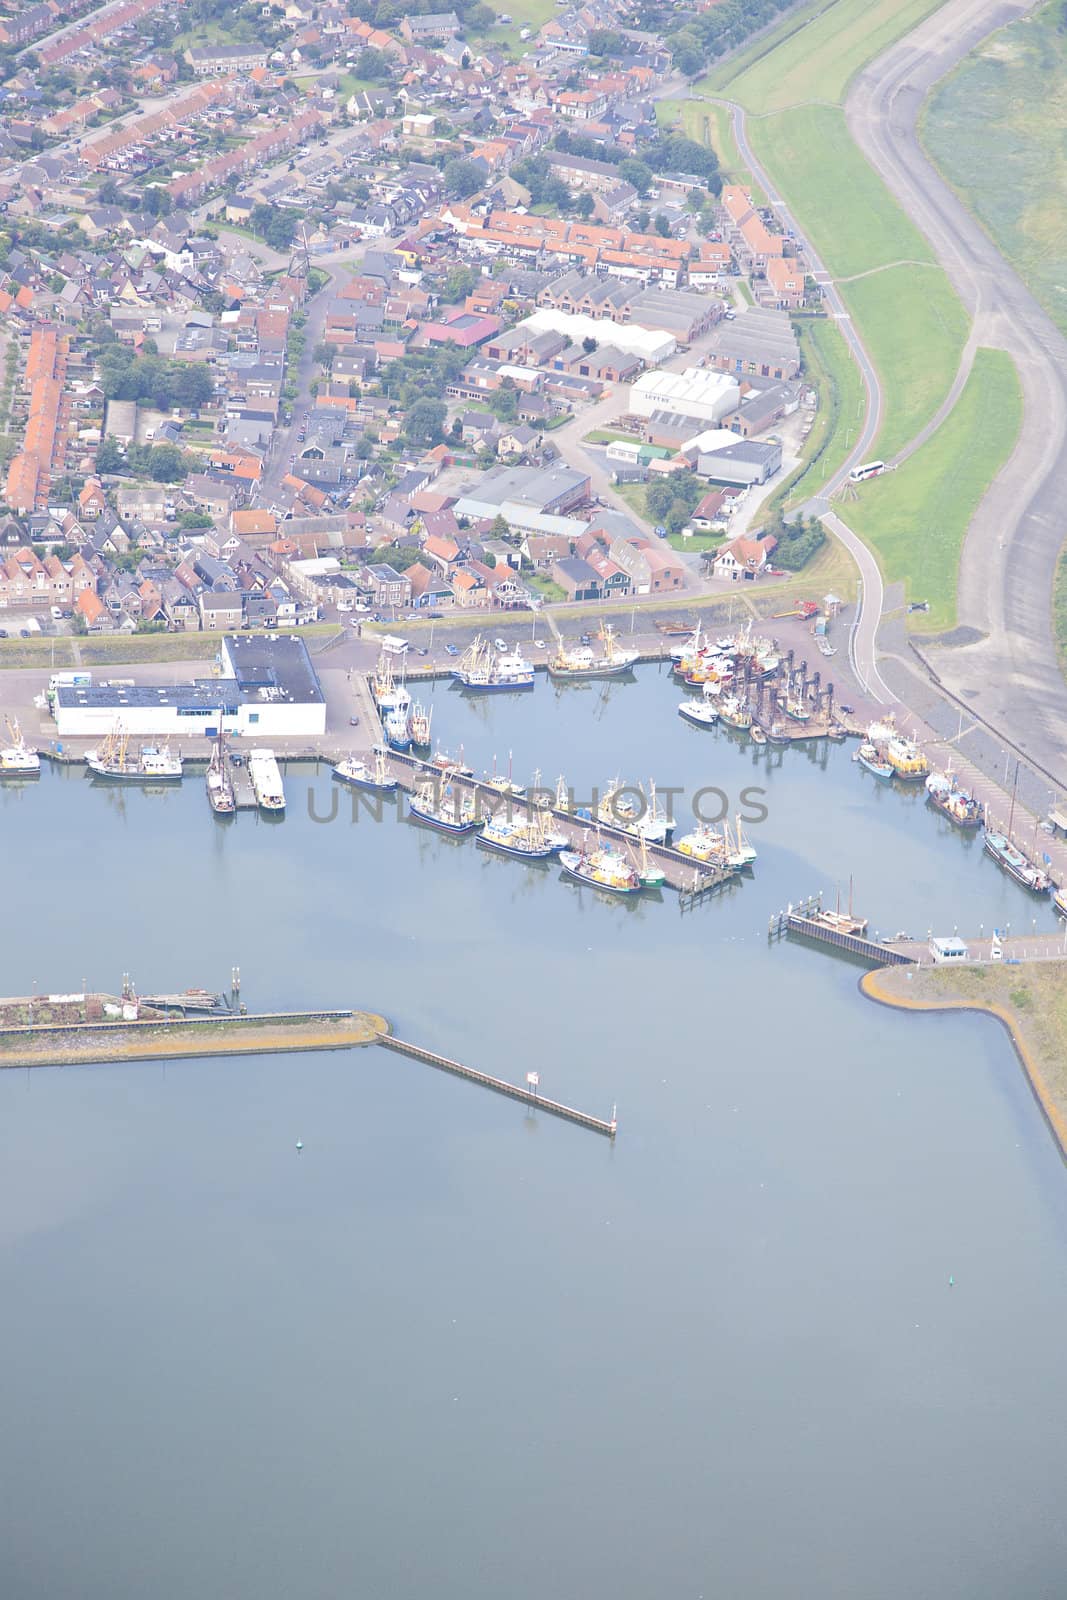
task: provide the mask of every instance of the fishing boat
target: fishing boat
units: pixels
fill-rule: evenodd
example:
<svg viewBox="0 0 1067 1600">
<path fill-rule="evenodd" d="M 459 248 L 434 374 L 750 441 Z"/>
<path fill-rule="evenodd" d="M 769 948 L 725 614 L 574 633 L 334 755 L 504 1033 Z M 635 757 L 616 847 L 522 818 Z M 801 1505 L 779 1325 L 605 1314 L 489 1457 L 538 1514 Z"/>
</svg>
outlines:
<svg viewBox="0 0 1067 1600">
<path fill-rule="evenodd" d="M 687 659 L 695 659 L 701 655 L 705 648 L 705 637 L 699 620 L 695 627 L 683 643 L 671 647 L 669 653 L 672 662 L 678 664 Z"/>
<path fill-rule="evenodd" d="M 741 870 L 751 867 L 758 859 L 756 850 L 744 833 L 739 813 L 735 818 L 734 828 L 731 833 L 728 822 L 723 822 L 723 832 L 725 843 L 725 856 L 727 864 Z"/>
<path fill-rule="evenodd" d="M 787 716 L 796 722 L 806 722 L 810 720 L 811 714 L 810 707 L 801 699 L 795 697 L 786 701 L 783 708 Z"/>
<path fill-rule="evenodd" d="M 405 701 L 410 705 L 410 699 L 402 681 L 395 677 L 393 667 L 393 656 L 383 650 L 370 680 L 371 692 L 376 705 L 383 716 L 398 703 Z"/>
<path fill-rule="evenodd" d="M 524 786 L 513 781 L 512 776 L 512 755 L 509 751 L 507 774 L 499 773 L 496 767 L 496 757 L 493 758 L 493 771 L 481 780 L 483 786 L 505 796 L 520 796 L 524 791 Z"/>
<path fill-rule="evenodd" d="M 929 771 L 929 762 L 916 741 L 901 734 L 896 734 L 888 740 L 885 746 L 885 759 L 891 767 L 894 776 L 905 781 L 921 781 Z"/>
<path fill-rule="evenodd" d="M 750 736 L 754 744 L 761 746 L 767 744 L 767 735 L 759 724 L 754 721 L 751 726 L 750 731 Z"/>
<path fill-rule="evenodd" d="M 662 888 L 666 883 L 667 879 L 665 870 L 654 863 L 649 856 L 647 840 L 642 836 L 639 842 L 634 866 L 642 887 L 651 888 Z"/>
<path fill-rule="evenodd" d="M 637 872 L 620 854 L 598 844 L 590 851 L 583 845 L 578 851 L 566 850 L 560 853 L 560 863 L 565 873 L 576 880 L 615 894 L 626 895 L 641 893 L 642 885 Z"/>
<path fill-rule="evenodd" d="M 446 783 L 440 791 L 437 783 L 430 778 L 419 785 L 409 801 L 409 815 L 426 824 L 446 833 L 461 835 L 479 830 L 485 820 L 477 814 L 473 795 L 458 795 L 451 783 Z"/>
<path fill-rule="evenodd" d="M 686 720 L 695 725 L 702 727 L 712 727 L 718 720 L 718 709 L 710 699 L 687 699 L 678 704 L 678 714 Z"/>
<path fill-rule="evenodd" d="M 567 841 L 562 836 L 550 833 L 540 812 L 531 812 L 530 816 L 511 820 L 501 817 L 492 817 L 487 820 L 477 838 L 478 845 L 505 854 L 527 859 L 546 859 L 566 846 Z"/>
<path fill-rule="evenodd" d="M 1054 907 L 1057 913 L 1067 919 L 1067 887 L 1061 887 L 1055 890 L 1053 898 Z"/>
<path fill-rule="evenodd" d="M 136 755 L 130 755 L 128 736 L 121 724 L 107 735 L 99 748 L 86 753 L 85 760 L 92 775 L 114 781 L 138 783 L 142 782 L 179 781 L 182 776 L 182 761 L 180 755 L 173 755 L 168 745 L 145 744 L 139 747 Z"/>
<path fill-rule="evenodd" d="M 1011 840 L 1009 836 L 987 829 L 984 834 L 984 849 L 1006 873 L 1022 886 L 1035 894 L 1047 896 L 1053 885 L 1049 873 L 1030 860 Z"/>
<path fill-rule="evenodd" d="M 654 783 L 650 783 L 649 797 L 646 801 L 641 785 L 624 785 L 617 779 L 608 784 L 606 791 L 597 808 L 597 820 L 602 824 L 653 844 L 664 843 L 672 832 L 673 824 L 658 802 Z"/>
<path fill-rule="evenodd" d="M 783 724 L 776 721 L 764 730 L 767 740 L 771 744 L 780 746 L 789 744 L 793 742 L 790 732 Z"/>
<path fill-rule="evenodd" d="M 933 772 L 926 777 L 925 786 L 927 802 L 948 818 L 954 825 L 966 830 L 976 829 L 983 823 L 985 812 L 984 804 L 967 791 L 959 787 L 954 774 L 947 770 L 945 773 Z"/>
<path fill-rule="evenodd" d="M 346 757 L 333 766 L 333 776 L 341 782 L 357 787 L 388 793 L 395 792 L 398 787 L 397 781 L 389 776 L 386 767 L 386 748 L 380 745 L 375 747 L 373 763 L 369 764 L 360 758 Z"/>
<path fill-rule="evenodd" d="M 7 777 L 40 775 L 40 757 L 36 750 L 26 745 L 17 719 L 7 718 L 7 726 L 11 741 L 9 745 L 0 749 L 0 776 Z"/>
<path fill-rule="evenodd" d="M 441 749 L 439 745 L 426 765 L 439 774 L 468 778 L 473 777 L 473 769 L 464 764 L 464 753 L 461 745 L 459 755 L 454 757 Z"/>
<path fill-rule="evenodd" d="M 401 684 L 393 690 L 387 700 L 380 701 L 379 708 L 382 714 L 382 726 L 388 744 L 393 748 L 400 751 L 409 751 L 413 741 L 411 722 L 412 706 L 411 696 Z"/>
<path fill-rule="evenodd" d="M 499 651 L 479 635 L 468 646 L 452 671 L 452 677 L 465 688 L 473 692 L 515 691 L 533 689 L 535 681 L 535 667 L 517 651 Z"/>
<path fill-rule="evenodd" d="M 725 865 L 726 855 L 726 846 L 723 834 L 716 828 L 702 823 L 694 830 L 677 841 L 675 848 L 681 853 L 697 861 L 705 863 L 711 861 Z"/>
<path fill-rule="evenodd" d="M 248 770 L 257 803 L 262 810 L 274 813 L 284 811 L 286 803 L 283 783 L 274 751 L 268 748 L 252 749 L 248 759 Z"/>
<path fill-rule="evenodd" d="M 884 781 L 890 780 L 894 774 L 894 770 L 877 745 L 869 740 L 862 743 L 853 754 L 853 760 L 862 766 L 875 777 Z"/>
<path fill-rule="evenodd" d="M 598 648 L 591 645 L 566 646 L 559 640 L 555 654 L 550 657 L 547 665 L 549 674 L 555 679 L 568 680 L 610 677 L 630 671 L 638 658 L 638 652 L 623 650 L 617 645 L 614 631 L 609 623 L 603 622 L 597 634 Z"/>
<path fill-rule="evenodd" d="M 429 748 L 431 741 L 432 708 L 428 709 L 420 702 L 416 701 L 411 708 L 409 722 L 409 728 L 412 746 L 418 749 L 424 749 Z"/>
<path fill-rule="evenodd" d="M 217 815 L 233 815 L 236 809 L 236 797 L 225 749 L 224 735 L 221 726 L 214 743 L 205 778 L 207 796 L 212 809 Z"/>
<path fill-rule="evenodd" d="M 748 732 L 752 724 L 752 716 L 740 696 L 733 694 L 721 696 L 719 703 L 719 717 L 724 725 L 737 731 Z"/>
</svg>

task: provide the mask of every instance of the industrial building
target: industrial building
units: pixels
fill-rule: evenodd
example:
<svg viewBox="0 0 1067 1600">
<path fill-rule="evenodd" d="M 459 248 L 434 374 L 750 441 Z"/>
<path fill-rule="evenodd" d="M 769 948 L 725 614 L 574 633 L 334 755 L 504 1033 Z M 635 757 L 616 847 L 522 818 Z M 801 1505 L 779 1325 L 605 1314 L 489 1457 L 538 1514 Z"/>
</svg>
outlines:
<svg viewBox="0 0 1067 1600">
<path fill-rule="evenodd" d="M 654 413 L 664 412 L 716 423 L 724 416 L 736 410 L 741 395 L 737 381 L 724 373 L 691 366 L 682 372 L 647 372 L 633 384 L 630 394 L 630 410 L 633 415 L 651 418 Z"/>
<path fill-rule="evenodd" d="M 259 739 L 290 737 L 309 738 L 324 734 L 326 727 L 326 704 L 320 682 L 303 641 L 293 636 L 251 635 L 221 641 L 220 676 L 183 683 L 139 685 L 132 681 L 57 687 L 54 699 L 54 713 L 60 738 L 103 737 L 119 727 L 134 740 L 145 736 L 168 737 L 176 743 L 215 737 L 221 725 L 228 734 Z"/>
<path fill-rule="evenodd" d="M 573 344 L 580 345 L 587 339 L 593 339 L 627 355 L 636 356 L 648 366 L 655 366 L 676 353 L 677 342 L 673 334 L 658 328 L 642 326 L 636 322 L 612 323 L 609 330 L 603 321 L 584 314 L 575 314 L 546 307 L 536 311 L 521 323 L 515 331 L 534 334 L 551 333 L 561 334 Z"/>
<path fill-rule="evenodd" d="M 713 451 L 700 453 L 696 470 L 700 476 L 719 483 L 738 486 L 762 485 L 781 468 L 782 460 L 781 444 L 749 440 L 745 440 Z"/>
</svg>

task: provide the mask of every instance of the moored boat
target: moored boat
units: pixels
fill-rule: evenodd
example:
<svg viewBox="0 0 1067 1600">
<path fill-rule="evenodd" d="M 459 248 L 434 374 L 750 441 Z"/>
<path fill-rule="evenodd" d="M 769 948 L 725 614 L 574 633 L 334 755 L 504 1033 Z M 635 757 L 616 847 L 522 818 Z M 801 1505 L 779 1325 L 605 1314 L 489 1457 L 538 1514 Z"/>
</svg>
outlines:
<svg viewBox="0 0 1067 1600">
<path fill-rule="evenodd" d="M 550 657 L 547 667 L 550 676 L 556 679 L 565 680 L 615 676 L 631 670 L 638 659 L 638 652 L 623 650 L 617 645 L 615 633 L 610 624 L 604 621 L 597 635 L 599 647 L 595 648 L 591 645 L 566 646 L 559 640 L 556 652 Z"/>
<path fill-rule="evenodd" d="M 465 688 L 473 692 L 515 691 L 533 689 L 535 680 L 534 666 L 517 651 L 499 651 L 479 635 L 468 646 L 452 671 L 452 677 Z"/>
<path fill-rule="evenodd" d="M 458 835 L 474 832 L 482 828 L 484 819 L 478 814 L 472 796 L 458 794 L 451 783 L 446 782 L 438 793 L 438 784 L 432 779 L 419 785 L 409 800 L 409 814 L 424 823 L 441 831 Z"/>
<path fill-rule="evenodd" d="M 642 838 L 653 844 L 664 843 L 670 835 L 673 825 L 658 802 L 654 783 L 650 783 L 649 795 L 647 800 L 640 785 L 622 785 L 617 779 L 608 786 L 597 808 L 597 819 L 601 824 L 616 829 L 636 838 Z"/>
<path fill-rule="evenodd" d="M 959 787 L 952 772 L 932 772 L 926 777 L 925 786 L 927 801 L 950 820 L 956 826 L 966 830 L 975 829 L 983 824 L 985 813 L 984 804 L 967 791 Z"/>
<path fill-rule="evenodd" d="M 40 775 L 40 757 L 36 750 L 26 745 L 17 719 L 8 718 L 7 723 L 11 744 L 0 749 L 0 777 L 23 777 Z"/>
<path fill-rule="evenodd" d="M 421 702 L 415 701 L 411 708 L 409 722 L 409 730 L 412 744 L 415 748 L 424 749 L 429 747 L 431 742 L 431 736 L 432 708 L 428 710 Z"/>
<path fill-rule="evenodd" d="M 753 721 L 750 730 L 750 736 L 754 744 L 759 745 L 765 745 L 767 742 L 767 735 L 761 726 L 757 722 Z"/>
<path fill-rule="evenodd" d="M 333 776 L 340 781 L 353 786 L 388 793 L 395 792 L 398 787 L 397 781 L 389 776 L 386 767 L 386 753 L 383 746 L 375 746 L 373 763 L 369 764 L 364 760 L 353 757 L 345 757 L 333 767 Z"/>
<path fill-rule="evenodd" d="M 542 812 L 532 812 L 529 817 L 510 820 L 500 817 L 492 817 L 486 820 L 477 839 L 478 845 L 501 853 L 525 859 L 546 859 L 565 846 L 566 840 L 549 832 L 545 826 Z"/>
<path fill-rule="evenodd" d="M 853 754 L 853 760 L 862 766 L 876 778 L 888 782 L 893 776 L 893 767 L 885 758 L 877 745 L 868 740 L 861 744 Z"/>
<path fill-rule="evenodd" d="M 723 833 L 716 828 L 702 822 L 696 829 L 677 840 L 675 847 L 679 852 L 699 862 L 713 861 L 720 864 L 725 864 L 726 854 L 726 845 Z"/>
<path fill-rule="evenodd" d="M 1056 889 L 1054 893 L 1053 902 L 1056 912 L 1067 919 L 1067 887 L 1061 886 Z"/>
<path fill-rule="evenodd" d="M 921 781 L 929 771 L 929 762 L 916 741 L 901 734 L 897 734 L 887 740 L 885 747 L 885 759 L 891 767 L 894 776 L 905 781 Z"/>
<path fill-rule="evenodd" d="M 136 755 L 130 754 L 128 736 L 122 726 L 117 726 L 104 740 L 98 749 L 87 752 L 84 760 L 92 775 L 112 781 L 137 783 L 181 780 L 183 768 L 181 756 L 172 754 L 168 744 L 146 744 L 139 747 Z"/>
<path fill-rule="evenodd" d="M 641 893 L 642 885 L 638 874 L 620 854 L 599 845 L 588 851 L 583 844 L 582 849 L 561 852 L 559 859 L 565 873 L 576 880 L 615 894 L 624 895 Z"/>
<path fill-rule="evenodd" d="M 274 813 L 284 811 L 286 802 L 283 783 L 274 751 L 268 748 L 260 748 L 251 750 L 248 760 L 248 770 L 257 803 L 262 810 Z"/>
<path fill-rule="evenodd" d="M 692 724 L 702 727 L 712 727 L 718 720 L 718 711 L 714 703 L 708 699 L 689 699 L 681 702 L 678 706 L 678 714 Z"/>
<path fill-rule="evenodd" d="M 233 815 L 236 809 L 236 797 L 225 749 L 224 735 L 221 727 L 214 743 L 205 778 L 207 796 L 212 809 L 217 815 Z"/>
<path fill-rule="evenodd" d="M 985 850 L 1010 877 L 1034 894 L 1047 895 L 1053 886 L 1049 873 L 1030 860 L 1012 841 L 1008 835 L 990 831 L 987 827 L 983 840 Z"/>
<path fill-rule="evenodd" d="M 473 777 L 473 769 L 464 764 L 464 753 L 461 745 L 458 756 L 453 756 L 444 751 L 438 746 L 427 765 L 440 774 L 468 778 Z"/>
<path fill-rule="evenodd" d="M 722 723 L 726 726 L 740 732 L 748 732 L 752 724 L 752 716 L 739 695 L 732 694 L 721 696 L 719 703 L 719 716 Z"/>
</svg>

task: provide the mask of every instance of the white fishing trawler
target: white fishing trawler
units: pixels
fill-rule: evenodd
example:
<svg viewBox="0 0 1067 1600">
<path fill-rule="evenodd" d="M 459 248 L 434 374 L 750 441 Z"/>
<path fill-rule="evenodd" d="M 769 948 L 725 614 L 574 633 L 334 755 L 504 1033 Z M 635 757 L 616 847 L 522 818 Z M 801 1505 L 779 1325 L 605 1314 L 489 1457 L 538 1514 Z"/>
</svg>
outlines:
<svg viewBox="0 0 1067 1600">
<path fill-rule="evenodd" d="M 120 722 L 106 737 L 99 747 L 86 753 L 85 760 L 90 772 L 95 776 L 113 781 L 137 783 L 142 782 L 176 781 L 181 780 L 183 769 L 181 756 L 172 753 L 167 743 L 141 745 L 135 754 L 130 751 L 128 734 Z"/>
<path fill-rule="evenodd" d="M 9 745 L 0 749 L 0 776 L 31 776 L 40 774 L 40 757 L 36 750 L 26 745 L 17 719 L 7 718 L 7 726 L 11 741 Z"/>
<path fill-rule="evenodd" d="M 514 691 L 534 688 L 535 676 L 533 664 L 516 651 L 496 649 L 478 635 L 467 648 L 452 671 L 452 677 L 466 689 L 476 692 Z"/>
<path fill-rule="evenodd" d="M 398 787 L 397 780 L 389 776 L 386 766 L 386 751 L 384 746 L 375 746 L 372 762 L 368 764 L 365 760 L 354 757 L 345 757 L 333 767 L 333 776 L 342 782 L 358 787 L 389 793 L 395 792 Z"/>
<path fill-rule="evenodd" d="M 617 779 L 608 784 L 606 791 L 597 808 L 597 820 L 602 824 L 653 844 L 663 844 L 670 835 L 673 825 L 657 799 L 655 784 L 650 782 L 647 800 L 641 785 L 624 785 Z"/>
<path fill-rule="evenodd" d="M 257 803 L 263 811 L 278 812 L 285 810 L 286 801 L 281 774 L 273 750 L 265 748 L 251 750 L 248 760 L 248 769 Z"/>
<path fill-rule="evenodd" d="M 595 648 L 592 643 L 569 647 L 559 639 L 556 652 L 548 660 L 548 672 L 553 678 L 562 680 L 595 678 L 614 676 L 630 671 L 638 659 L 639 652 L 621 649 L 617 644 L 614 631 L 609 623 L 604 621 L 596 636 L 598 642 Z"/>
</svg>

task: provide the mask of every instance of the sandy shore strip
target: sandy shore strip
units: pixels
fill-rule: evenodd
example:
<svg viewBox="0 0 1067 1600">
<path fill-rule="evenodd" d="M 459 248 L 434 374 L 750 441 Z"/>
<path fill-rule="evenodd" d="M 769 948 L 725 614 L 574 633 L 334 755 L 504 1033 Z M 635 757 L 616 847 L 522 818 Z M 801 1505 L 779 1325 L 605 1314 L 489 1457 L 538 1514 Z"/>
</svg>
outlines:
<svg viewBox="0 0 1067 1600">
<path fill-rule="evenodd" d="M 312 1014 L 265 1019 L 232 1017 L 177 1024 L 156 1021 L 97 1027 L 91 1026 L 0 1035 L 0 1068 L 164 1060 L 225 1055 L 250 1055 L 352 1048 L 372 1044 L 391 1029 L 385 1018 L 372 1012 L 354 1011 L 342 1017 L 326 1018 Z"/>
<path fill-rule="evenodd" d="M 1067 960 L 1012 966 L 997 963 L 979 966 L 917 968 L 912 966 L 877 969 L 861 977 L 859 988 L 868 998 L 885 1005 L 910 1011 L 978 1011 L 992 1016 L 1006 1028 L 1037 1101 L 1065 1159 L 1067 1155 Z"/>
</svg>

